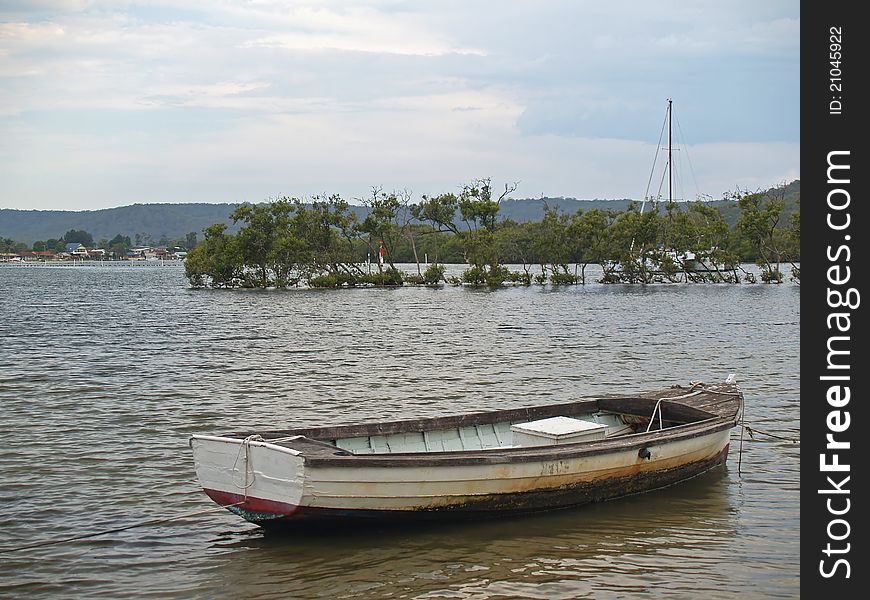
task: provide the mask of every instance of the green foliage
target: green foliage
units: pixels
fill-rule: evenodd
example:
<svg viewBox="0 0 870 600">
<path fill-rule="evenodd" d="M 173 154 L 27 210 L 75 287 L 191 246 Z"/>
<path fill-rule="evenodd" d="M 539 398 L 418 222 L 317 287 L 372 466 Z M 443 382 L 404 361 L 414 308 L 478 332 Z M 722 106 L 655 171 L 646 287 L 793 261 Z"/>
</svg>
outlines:
<svg viewBox="0 0 870 600">
<path fill-rule="evenodd" d="M 550 265 L 554 271 L 560 266 L 564 267 L 570 261 L 575 240 L 572 236 L 570 231 L 571 219 L 569 215 L 560 212 L 558 207 L 551 207 L 545 203 L 544 216 L 532 241 L 531 248 L 536 255 L 541 266 Z"/>
<path fill-rule="evenodd" d="M 601 263 L 608 255 L 608 248 L 611 238 L 610 228 L 618 213 L 611 211 L 605 211 L 597 209 L 593 209 L 585 212 L 579 211 L 574 215 L 570 228 L 569 235 L 576 241 L 573 249 L 575 262 L 583 264 L 592 263 Z"/>
<path fill-rule="evenodd" d="M 781 283 L 783 278 L 782 273 L 778 269 L 774 268 L 769 268 L 768 266 L 764 266 L 761 271 L 760 276 L 761 280 L 766 283 Z"/>
<path fill-rule="evenodd" d="M 371 198 L 364 200 L 364 205 L 368 207 L 368 214 L 359 225 L 357 229 L 359 233 L 366 235 L 367 243 L 370 253 L 375 256 L 379 253 L 381 245 L 384 249 L 384 261 L 394 269 L 396 246 L 401 234 L 398 227 L 397 219 L 402 206 L 396 193 L 386 194 L 379 188 L 373 188 Z"/>
<path fill-rule="evenodd" d="M 377 187 L 366 201 L 366 216 L 360 221 L 349 205 L 338 196 L 316 197 L 309 205 L 285 197 L 266 204 L 237 206 L 230 217 L 238 232 L 231 234 L 224 223 L 205 229 L 205 239 L 189 251 L 185 273 L 194 287 L 285 287 L 302 283 L 314 287 L 388 286 L 445 282 L 498 287 L 505 283 L 566 285 L 585 282 L 585 269 L 590 262 L 602 265 L 602 283 L 711 282 L 738 282 L 739 261 L 758 260 L 764 281 L 781 281 L 780 261 L 792 261 L 792 276 L 799 278 L 800 211 L 790 214 L 787 227 L 781 221 L 783 203 L 776 191 L 735 196 L 741 212 L 735 227 L 731 228 L 718 210 L 706 203 L 656 203 L 644 213 L 632 202 L 624 212 L 591 209 L 570 214 L 544 202 L 542 221 L 521 223 L 499 218 L 501 202 L 515 187 L 509 186 L 495 199 L 488 178 L 465 185 L 460 193 L 424 197 L 421 203 L 411 206 L 407 192 L 384 193 Z M 445 278 L 443 262 L 467 262 L 469 267 L 460 278 Z M 414 276 L 403 276 L 394 265 L 401 262 L 416 262 L 418 269 Z M 375 259 L 383 243 L 386 266 L 376 263 L 377 273 L 365 261 Z M 503 263 L 522 263 L 523 273 L 509 273 Z M 419 264 L 422 256 L 435 258 L 424 274 Z M 540 266 L 540 275 L 531 276 L 532 265 Z"/>
<path fill-rule="evenodd" d="M 290 274 L 296 266 L 299 258 L 296 251 L 300 246 L 291 229 L 290 216 L 295 206 L 287 199 L 281 199 L 266 205 L 243 204 L 230 215 L 235 223 L 244 223 L 235 236 L 235 249 L 239 253 L 242 264 L 247 267 L 246 280 L 251 286 L 264 288 L 274 285 L 284 288 L 290 280 Z"/>
<path fill-rule="evenodd" d="M 332 273 L 314 276 L 307 280 L 308 286 L 314 288 L 329 288 L 354 287 L 358 282 L 353 276 L 345 272 L 336 272 Z"/>
<path fill-rule="evenodd" d="M 462 277 L 462 282 L 473 285 L 483 285 L 487 279 L 487 275 L 483 267 L 473 266 L 463 272 Z"/>
<path fill-rule="evenodd" d="M 16 241 L 10 238 L 0 238 L 0 253 L 5 253 L 9 254 L 16 253 L 23 251 L 27 249 L 27 245 Z"/>
<path fill-rule="evenodd" d="M 509 273 L 508 280 L 514 284 L 527 286 L 531 285 L 532 278 L 530 272 L 519 272 L 513 271 Z"/>
<path fill-rule="evenodd" d="M 129 236 L 124 236 L 118 232 L 111 240 L 103 240 L 106 242 L 100 244 L 100 247 L 107 250 L 115 258 L 125 258 L 128 250 L 133 246 Z"/>
<path fill-rule="evenodd" d="M 359 278 L 361 282 L 377 286 L 386 286 L 391 287 L 403 285 L 403 277 L 400 271 L 394 267 L 390 267 L 382 272 L 362 275 Z"/>
<path fill-rule="evenodd" d="M 737 223 L 737 230 L 750 245 L 763 265 L 769 264 L 773 255 L 777 252 L 775 240 L 776 229 L 780 219 L 780 212 L 783 206 L 782 200 L 767 194 L 755 193 L 740 196 L 738 201 L 740 208 L 740 216 Z"/>
<path fill-rule="evenodd" d="M 433 197 L 423 196 L 421 202 L 411 207 L 412 216 L 419 221 L 424 223 L 428 222 L 431 226 L 439 231 L 446 232 L 458 233 L 458 229 L 455 223 L 456 212 L 458 204 L 458 199 L 456 195 L 449 193 Z"/>
<path fill-rule="evenodd" d="M 486 280 L 487 285 L 491 287 L 501 287 L 505 281 L 510 281 L 510 271 L 505 267 L 500 265 L 491 268 L 487 273 Z"/>
<path fill-rule="evenodd" d="M 798 209 L 790 215 L 788 233 L 791 241 L 796 245 L 799 251 L 800 243 L 800 219 L 799 200 L 798 202 Z"/>
<path fill-rule="evenodd" d="M 64 244 L 73 243 L 79 243 L 89 248 L 94 248 L 94 240 L 92 235 L 86 231 L 82 230 L 77 230 L 71 229 L 64 234 L 63 238 Z"/>
<path fill-rule="evenodd" d="M 235 235 L 227 234 L 225 225 L 217 224 L 205 229 L 205 239 L 190 250 L 185 263 L 186 275 L 193 287 L 287 287 L 302 282 L 313 288 L 335 288 L 361 286 L 400 286 L 403 282 L 402 274 L 394 267 L 374 273 L 364 273 L 357 258 L 359 237 L 374 232 L 385 233 L 390 224 L 382 222 L 360 225 L 346 203 L 338 195 L 316 199 L 309 206 L 286 197 L 261 205 L 246 204 L 239 206 L 231 215 L 232 221 L 240 225 Z"/>
<path fill-rule="evenodd" d="M 493 199 L 490 178 L 477 180 L 464 186 L 458 198 L 457 204 L 461 218 L 467 229 L 459 234 L 464 242 L 466 262 L 482 270 L 488 270 L 489 274 L 484 277 L 490 280 L 490 286 L 499 276 L 499 256 L 496 235 L 498 224 L 497 218 L 500 202 L 509 194 L 516 189 L 516 184 L 506 185 L 504 191 L 497 199 Z"/>
<path fill-rule="evenodd" d="M 227 233 L 235 233 L 237 228 L 229 217 L 239 204 L 180 203 L 176 204 L 138 204 L 116 208 L 85 211 L 56 211 L 0 209 L 0 236 L 31 244 L 35 241 L 58 237 L 58 233 L 72 229 L 90 232 L 95 240 L 105 238 L 110 240 L 118 231 L 131 238 L 138 232 L 140 245 L 149 240 L 167 239 L 174 245 L 193 249 L 187 238 L 191 232 L 200 232 L 208 225 L 220 222 L 228 225 Z M 540 222 L 544 214 L 544 205 L 557 206 L 569 214 L 594 211 L 620 213 L 626 210 L 629 200 L 580 200 L 565 197 L 515 200 L 506 197 L 499 202 L 498 219 L 499 226 L 511 220 L 521 228 L 524 224 Z M 448 201 L 437 203 L 447 207 L 438 218 L 449 226 L 438 227 L 426 217 L 420 218 L 415 213 L 416 225 L 424 224 L 441 233 L 456 233 L 450 228 L 456 229 L 464 225 L 458 214 L 456 194 L 444 194 Z M 797 180 L 774 188 L 781 197 L 784 204 L 780 218 L 781 227 L 785 227 L 792 213 L 798 210 L 801 183 Z M 729 228 L 735 227 L 740 210 L 734 194 L 729 194 L 725 199 L 702 203 L 721 214 Z M 465 262 L 460 248 L 459 255 L 450 255 L 445 251 L 438 250 L 439 262 Z M 367 207 L 351 205 L 350 210 L 361 220 L 365 218 Z M 397 253 L 405 251 L 405 246 L 400 246 L 394 259 L 397 263 L 409 261 L 410 251 L 403 259 Z M 446 235 L 438 238 L 439 242 L 446 242 L 454 237 Z M 685 213 L 688 204 L 681 202 L 678 209 Z M 429 251 L 430 261 L 436 255 L 430 246 Z M 502 262 L 523 262 L 502 257 Z M 743 256 L 745 260 L 755 261 L 754 256 Z M 662 204 L 659 209 L 663 214 L 668 208 Z M 423 200 L 443 197 L 439 196 L 426 196 Z"/>
<path fill-rule="evenodd" d="M 567 272 L 563 272 L 553 271 L 550 276 L 550 282 L 554 285 L 572 285 L 578 283 L 578 278 L 572 274 Z"/>
<path fill-rule="evenodd" d="M 600 283 L 610 284 L 617 283 L 621 283 L 622 279 L 619 273 L 614 269 L 605 267 L 603 275 L 601 279 L 600 278 Z"/>
<path fill-rule="evenodd" d="M 423 280 L 426 284 L 433 285 L 445 281 L 445 267 L 440 264 L 434 263 L 429 265 L 423 275 Z"/>
<path fill-rule="evenodd" d="M 394 268 L 390 268 L 380 272 L 367 274 L 342 271 L 313 276 L 306 280 L 308 286 L 314 288 L 333 288 L 367 286 L 388 287 L 403 286 L 403 277 L 400 271 Z"/>
<path fill-rule="evenodd" d="M 107 242 L 107 247 L 120 246 L 127 248 L 133 247 L 129 236 L 124 236 L 119 233 L 117 235 Z"/>
<path fill-rule="evenodd" d="M 229 288 L 241 285 L 243 278 L 243 268 L 242 255 L 234 237 L 225 233 L 226 226 L 222 224 L 215 224 L 205 230 L 205 240 L 189 253 L 185 261 L 185 274 L 193 287 L 202 287 Z"/>
</svg>

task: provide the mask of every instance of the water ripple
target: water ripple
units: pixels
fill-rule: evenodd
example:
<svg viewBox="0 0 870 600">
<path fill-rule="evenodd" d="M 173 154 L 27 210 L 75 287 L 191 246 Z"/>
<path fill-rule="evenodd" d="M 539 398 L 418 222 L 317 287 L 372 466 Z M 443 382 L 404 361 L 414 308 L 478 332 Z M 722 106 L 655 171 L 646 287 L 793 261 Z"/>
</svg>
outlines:
<svg viewBox="0 0 870 600">
<path fill-rule="evenodd" d="M 0 547 L 69 536 L 210 507 L 195 481 L 187 438 L 192 433 L 425 416 L 566 401 L 585 395 L 659 387 L 693 379 L 716 381 L 736 371 L 747 394 L 747 418 L 761 429 L 799 436 L 799 286 L 590 286 L 472 291 L 463 288 L 323 291 L 191 291 L 178 268 L 146 269 L 0 268 L 0 396 L 7 428 L 14 432 L 0 452 Z M 636 595 L 729 598 L 751 589 L 766 597 L 792 597 L 798 593 L 799 447 L 772 439 L 744 440 L 741 478 L 736 474 L 737 439 L 727 467 L 666 490 L 576 510 L 498 521 L 320 535 L 302 539 L 267 534 L 225 512 L 9 555 L 0 565 L 0 595 L 33 597 L 212 598 L 216 596 L 344 598 L 622 598 Z"/>
</svg>

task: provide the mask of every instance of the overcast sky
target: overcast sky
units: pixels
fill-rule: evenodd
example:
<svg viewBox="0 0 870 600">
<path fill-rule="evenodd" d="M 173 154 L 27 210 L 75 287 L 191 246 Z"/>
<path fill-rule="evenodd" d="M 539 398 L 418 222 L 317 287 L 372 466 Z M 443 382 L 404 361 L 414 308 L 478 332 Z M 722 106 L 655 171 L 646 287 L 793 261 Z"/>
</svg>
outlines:
<svg viewBox="0 0 870 600">
<path fill-rule="evenodd" d="M 676 197 L 721 197 L 727 190 L 764 188 L 799 178 L 799 4 L 796 0 L 646 1 L 412 1 L 320 2 L 191 0 L 179 1 L 4 0 L 0 5 L 0 208 L 79 210 L 158 202 L 259 202 L 273 197 L 339 193 L 350 201 L 368 194 L 372 186 L 410 190 L 415 196 L 453 191 L 474 178 L 491 177 L 495 186 L 519 181 L 515 197 L 642 198 L 647 190 L 668 98 L 674 100 Z M 660 191 L 660 172 L 654 174 L 651 194 Z"/>
</svg>

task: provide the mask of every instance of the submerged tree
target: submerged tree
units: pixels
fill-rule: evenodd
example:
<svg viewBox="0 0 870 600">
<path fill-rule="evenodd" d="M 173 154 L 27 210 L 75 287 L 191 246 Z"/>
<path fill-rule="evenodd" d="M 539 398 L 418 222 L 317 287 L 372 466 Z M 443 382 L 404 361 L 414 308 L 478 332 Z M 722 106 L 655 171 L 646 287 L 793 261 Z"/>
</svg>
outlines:
<svg viewBox="0 0 870 600">
<path fill-rule="evenodd" d="M 604 283 L 705 282 L 738 282 L 739 260 L 758 260 L 764 281 L 780 281 L 779 262 L 792 261 L 792 276 L 799 279 L 800 215 L 796 210 L 784 226 L 783 201 L 776 190 L 762 194 L 739 194 L 737 225 L 731 229 L 719 209 L 705 202 L 656 204 L 642 213 L 634 202 L 624 211 L 594 209 L 569 215 L 546 203 L 541 221 L 520 223 L 499 218 L 500 204 L 517 186 L 509 183 L 496 199 L 489 179 L 480 179 L 464 186 L 460 192 L 424 197 L 415 205 L 407 191 L 387 193 L 376 187 L 364 202 L 368 210 L 361 223 L 340 196 L 316 197 L 308 204 L 285 197 L 262 205 L 244 204 L 231 214 L 239 232 L 230 236 L 222 223 L 205 229 L 205 239 L 189 252 L 185 270 L 193 286 L 232 287 L 283 287 L 303 283 L 311 287 L 333 287 L 446 282 L 442 261 L 469 263 L 461 281 L 478 285 L 501 286 L 506 281 L 528 284 L 532 281 L 531 265 L 540 264 L 540 273 L 534 280 L 542 284 L 585 283 L 587 264 L 602 264 Z M 373 255 L 383 246 L 386 266 L 371 274 L 364 257 Z M 395 266 L 402 261 L 417 263 L 416 275 L 402 275 Z M 420 260 L 422 251 L 435 258 L 424 274 Z M 511 273 L 503 264 L 522 263 L 522 272 Z M 746 281 L 752 281 L 752 272 L 744 271 Z"/>
<path fill-rule="evenodd" d="M 443 239 L 443 234 L 449 234 L 453 240 L 457 239 L 459 231 L 455 222 L 458 200 L 455 194 L 448 193 L 432 197 L 424 195 L 420 203 L 409 206 L 411 215 L 414 219 L 422 223 L 428 223 L 431 227 L 430 235 L 434 236 L 439 241 Z M 427 283 L 437 283 L 444 278 L 444 269 L 439 267 L 439 260 L 445 253 L 441 245 L 436 242 L 434 259 L 434 263 L 424 276 Z"/>
<path fill-rule="evenodd" d="M 580 266 L 579 279 L 579 283 L 585 283 L 585 273 L 587 265 L 593 263 L 604 264 L 609 256 L 610 243 L 612 238 L 610 228 L 616 217 L 616 212 L 593 209 L 585 212 L 581 209 L 573 216 L 569 231 L 569 235 L 573 242 L 572 253 L 572 259 L 576 265 Z"/>
<path fill-rule="evenodd" d="M 504 190 L 497 198 L 493 199 L 490 178 L 484 178 L 464 186 L 457 203 L 461 219 L 467 228 L 460 234 L 464 242 L 467 262 L 472 266 L 463 275 L 463 279 L 469 283 L 500 286 L 510 274 L 500 265 L 496 240 L 497 220 L 500 203 L 517 189 L 518 183 L 505 184 Z"/>
<path fill-rule="evenodd" d="M 540 282 L 544 283 L 546 279 L 546 266 L 550 268 L 550 281 L 554 284 L 568 284 L 576 282 L 576 275 L 570 275 L 568 268 L 568 263 L 571 259 L 574 242 L 570 228 L 572 217 L 560 211 L 559 206 L 551 207 L 545 202 L 543 218 L 536 229 L 532 249 L 537 255 L 541 271 Z"/>
<path fill-rule="evenodd" d="M 355 260 L 353 243 L 357 232 L 357 216 L 349 211 L 349 204 L 337 195 L 327 197 L 317 196 L 310 206 L 297 205 L 296 223 L 305 251 L 306 259 L 303 276 L 307 284 L 316 287 L 336 287 L 347 284 L 353 284 L 363 271 Z"/>
<path fill-rule="evenodd" d="M 285 254 L 276 252 L 278 241 L 288 233 L 291 214 L 294 208 L 289 200 L 284 198 L 268 204 L 242 204 L 230 215 L 234 223 L 244 223 L 235 236 L 235 244 L 242 262 L 246 267 L 247 285 L 264 288 L 274 285 L 277 272 L 286 273 L 286 268 L 282 265 L 276 264 L 276 259 L 285 259 Z"/>
<path fill-rule="evenodd" d="M 205 238 L 203 242 L 197 245 L 188 255 L 185 261 L 185 274 L 194 287 L 203 287 L 207 285 L 218 288 L 229 288 L 238 286 L 242 277 L 243 265 L 234 236 L 225 234 L 227 226 L 223 224 L 214 224 L 204 230 Z"/>
<path fill-rule="evenodd" d="M 686 211 L 677 211 L 672 214 L 668 234 L 665 238 L 666 247 L 672 248 L 679 267 L 689 281 L 738 282 L 735 267 L 740 258 L 728 248 L 729 228 L 720 212 L 715 208 L 700 202 L 691 202 Z"/>
<path fill-rule="evenodd" d="M 609 228 L 611 245 L 604 277 L 604 282 L 645 283 L 652 283 L 657 270 L 664 270 L 668 276 L 674 274 L 673 261 L 662 253 L 659 245 L 660 219 L 658 212 L 658 203 L 654 203 L 653 209 L 647 212 L 641 212 L 633 201 L 625 211 L 618 216 Z"/>
<path fill-rule="evenodd" d="M 782 275 L 780 271 L 781 251 L 779 242 L 781 238 L 777 235 L 778 227 L 784 203 L 782 199 L 774 192 L 758 192 L 750 194 L 738 194 L 738 202 L 740 209 L 740 216 L 737 223 L 737 229 L 757 253 L 757 263 L 761 270 L 761 279 L 766 282 L 781 283 Z"/>
<path fill-rule="evenodd" d="M 363 204 L 369 209 L 368 214 L 358 227 L 358 231 L 363 234 L 370 255 L 380 254 L 380 247 L 384 248 L 384 262 L 395 270 L 394 258 L 400 233 L 396 223 L 399 212 L 402 206 L 396 193 L 387 194 L 379 187 L 374 187 L 370 198 L 363 200 Z M 383 271 L 383 266 L 379 260 L 377 264 L 379 272 Z"/>
</svg>

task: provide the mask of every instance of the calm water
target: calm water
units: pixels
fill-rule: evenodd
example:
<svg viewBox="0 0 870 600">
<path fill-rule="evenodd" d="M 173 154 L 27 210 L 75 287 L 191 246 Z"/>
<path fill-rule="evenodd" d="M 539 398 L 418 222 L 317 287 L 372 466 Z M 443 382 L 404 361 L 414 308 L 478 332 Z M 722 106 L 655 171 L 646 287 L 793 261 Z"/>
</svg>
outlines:
<svg viewBox="0 0 870 600">
<path fill-rule="evenodd" d="M 0 396 L 6 440 L 0 450 L 0 549 L 214 507 L 197 486 L 187 441 L 190 433 L 435 415 L 567 401 L 586 394 L 639 391 L 694 380 L 717 381 L 736 371 L 745 391 L 747 420 L 763 430 L 794 437 L 799 433 L 799 285 L 586 286 L 475 291 L 463 288 L 323 291 L 191 291 L 178 267 L 35 268 L 0 266 Z M 777 439 L 745 437 L 741 476 L 737 471 L 739 432 L 734 430 L 728 466 L 667 490 L 583 508 L 507 520 L 416 528 L 273 535 L 222 511 L 56 546 L 0 555 L 0 597 L 193 598 L 487 598 L 795 597 L 799 595 L 799 447 Z"/>
</svg>

